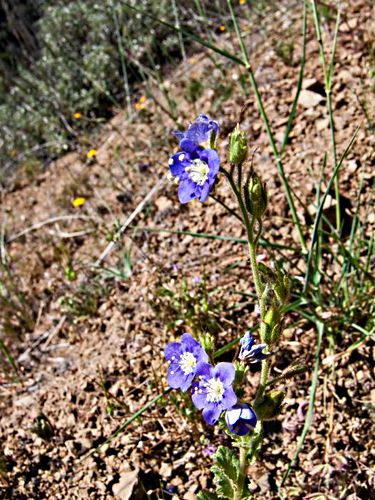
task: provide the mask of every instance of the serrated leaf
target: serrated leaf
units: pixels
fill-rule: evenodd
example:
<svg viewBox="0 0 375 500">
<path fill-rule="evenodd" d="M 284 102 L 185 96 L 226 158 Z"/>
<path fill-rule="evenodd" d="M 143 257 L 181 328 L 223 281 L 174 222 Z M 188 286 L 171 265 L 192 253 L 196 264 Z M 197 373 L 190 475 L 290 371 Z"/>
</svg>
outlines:
<svg viewBox="0 0 375 500">
<path fill-rule="evenodd" d="M 228 448 L 223 446 L 219 446 L 216 452 L 213 456 L 216 465 L 220 467 L 231 480 L 237 482 L 238 478 L 239 470 L 239 460 L 235 452 Z"/>
<path fill-rule="evenodd" d="M 227 499 L 234 499 L 237 488 L 239 472 L 239 461 L 234 451 L 222 446 L 220 446 L 214 456 L 215 463 L 211 469 L 214 475 L 214 482 L 218 496 Z"/>
</svg>

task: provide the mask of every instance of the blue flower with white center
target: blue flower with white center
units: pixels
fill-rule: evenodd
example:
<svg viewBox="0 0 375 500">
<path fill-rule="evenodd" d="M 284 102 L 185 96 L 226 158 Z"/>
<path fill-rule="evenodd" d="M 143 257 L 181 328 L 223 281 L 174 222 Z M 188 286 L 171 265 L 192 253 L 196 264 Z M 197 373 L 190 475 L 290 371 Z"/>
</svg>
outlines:
<svg viewBox="0 0 375 500">
<path fill-rule="evenodd" d="M 238 403 L 232 408 L 227 411 L 225 417 L 228 428 L 231 433 L 241 436 L 248 434 L 255 426 L 257 422 L 257 417 L 254 411 L 251 406 L 245 403 Z"/>
<path fill-rule="evenodd" d="M 180 141 L 180 146 L 184 151 L 189 152 L 194 152 L 199 145 L 206 142 L 211 138 L 211 134 L 214 132 L 216 136 L 219 134 L 219 125 L 217 121 L 211 119 L 206 115 L 202 114 L 198 116 L 196 121 L 189 126 L 187 132 L 175 131 L 175 135 Z"/>
<path fill-rule="evenodd" d="M 241 347 L 240 353 L 239 355 L 239 359 L 245 361 L 249 363 L 255 363 L 267 358 L 272 354 L 270 353 L 264 353 L 263 350 L 268 346 L 265 344 L 254 345 L 255 341 L 253 336 L 250 330 L 245 333 L 245 335 L 240 339 Z"/>
<path fill-rule="evenodd" d="M 220 160 L 216 151 L 212 149 L 203 149 L 197 146 L 193 152 L 180 151 L 169 158 L 169 166 L 171 174 L 178 179 L 179 183 L 178 194 L 180 203 L 186 203 L 196 198 L 203 202 L 206 200 L 213 185 L 220 167 Z"/>
<path fill-rule="evenodd" d="M 193 385 L 192 396 L 192 401 L 197 408 L 203 410 L 202 414 L 206 422 L 210 425 L 214 425 L 218 420 L 222 411 L 233 407 L 237 401 L 237 397 L 232 386 L 235 376 L 235 366 L 231 363 L 223 362 L 214 367 L 207 363 L 201 363 L 197 370 L 197 374 L 200 380 Z"/>
<path fill-rule="evenodd" d="M 169 386 L 173 388 L 178 388 L 185 392 L 190 386 L 196 374 L 197 369 L 200 363 L 207 363 L 208 357 L 201 345 L 190 334 L 186 333 L 181 336 L 181 343 L 174 342 L 167 345 L 164 352 L 166 358 L 170 365 L 168 370 L 167 379 Z"/>
<path fill-rule="evenodd" d="M 201 145 L 209 140 L 212 134 L 218 135 L 219 131 L 219 124 L 215 120 L 211 120 L 208 116 L 202 114 L 197 119 L 185 132 L 176 131 L 175 134 L 180 140 L 180 146 L 182 150 L 171 156 L 169 160 L 170 175 L 175 178 L 179 184 L 178 194 L 180 203 L 186 203 L 196 198 L 203 202 L 206 200 L 213 185 L 220 167 L 220 160 L 216 150 L 209 148 L 205 148 Z"/>
</svg>

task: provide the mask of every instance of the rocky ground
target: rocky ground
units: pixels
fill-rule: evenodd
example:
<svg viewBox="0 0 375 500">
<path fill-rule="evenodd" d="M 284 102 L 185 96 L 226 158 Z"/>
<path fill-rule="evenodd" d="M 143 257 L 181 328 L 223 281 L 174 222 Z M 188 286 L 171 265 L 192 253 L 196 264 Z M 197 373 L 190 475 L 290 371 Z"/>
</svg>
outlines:
<svg viewBox="0 0 375 500">
<path fill-rule="evenodd" d="M 5 238 L 1 258 L 7 262 L 35 317 L 35 326 L 21 336 L 19 324 L 4 309 L 4 319 L 17 326 L 6 342 L 17 361 L 18 375 L 8 370 L 0 378 L 0 491 L 4 498 L 20 499 L 65 498 L 170 498 L 193 499 L 200 488 L 211 487 L 210 468 L 214 448 L 229 441 L 220 429 L 207 427 L 186 398 L 172 392 L 166 394 L 166 365 L 162 355 L 165 345 L 185 331 L 214 333 L 220 348 L 258 322 L 244 243 L 234 241 L 198 238 L 185 232 L 217 234 L 244 239 L 243 226 L 210 197 L 202 206 L 198 201 L 182 206 L 177 199 L 176 186 L 166 180 L 168 158 L 178 145 L 172 133 L 176 125 L 164 110 L 168 104 L 154 88 L 154 99 L 148 98 L 130 121 L 121 110 L 91 140 L 96 154 L 88 160 L 84 146 L 31 175 L 22 172 L 2 193 L 1 221 Z M 264 445 L 257 462 L 247 471 L 256 498 L 368 499 L 375 497 L 371 449 L 371 418 L 375 404 L 371 370 L 372 338 L 349 350 L 360 335 L 349 328 L 332 333 L 332 311 L 324 311 L 330 335 L 323 336 L 314 417 L 299 458 L 285 485 L 280 487 L 281 479 L 295 453 L 306 416 L 316 352 L 317 333 L 310 321 L 289 313 L 281 344 L 272 357 L 274 376 L 294 362 L 305 364 L 307 371 L 287 385 L 287 395 L 281 416 L 266 425 Z M 222 123 L 219 144 L 222 159 L 227 155 L 229 133 L 241 115 L 241 127 L 248 132 L 256 168 L 268 186 L 270 203 L 263 235 L 267 241 L 295 248 L 299 245 L 291 224 L 284 191 L 250 87 L 244 95 L 239 68 L 205 52 L 196 51 L 169 74 L 166 85 L 177 104 L 179 123 L 186 124 L 203 111 Z M 365 238 L 369 238 L 374 217 L 371 211 L 374 137 L 368 118 L 375 115 L 370 67 L 373 8 L 370 1 L 358 0 L 344 6 L 340 28 L 332 93 L 337 135 L 337 151 L 340 156 L 358 126 L 358 136 L 342 168 L 340 182 L 346 221 L 353 219 L 360 183 L 362 190 L 359 214 Z M 317 44 L 311 19 L 308 23 L 305 76 L 294 126 L 283 159 L 287 175 L 298 200 L 298 214 L 307 226 L 314 214 L 315 188 L 322 174 L 326 186 L 331 166 L 329 123 Z M 281 140 L 298 79 L 301 44 L 301 5 L 280 9 L 246 37 L 259 87 L 277 139 Z M 267 262 L 272 256 L 285 261 L 295 278 L 304 277 L 305 265 L 297 251 L 262 247 L 260 258 Z M 292 57 L 280 56 L 279 33 L 289 33 L 293 44 Z M 154 397 L 154 404 L 106 443 L 106 439 Z M 234 34 L 226 31 L 218 38 L 223 47 L 238 51 Z M 222 179 L 215 193 L 234 208 L 230 190 Z M 335 21 L 323 21 L 323 39 L 330 46 Z M 254 396 L 259 371 L 253 369 L 246 390 L 250 400 Z M 191 98 L 191 81 L 203 82 L 203 90 L 194 103 Z M 102 255 L 121 224 L 127 226 L 106 255 Z M 328 154 L 326 172 L 320 173 L 325 150 Z M 72 201 L 81 195 L 87 201 L 75 208 Z M 242 28 L 247 34 L 249 23 L 243 14 Z M 336 269 L 326 268 L 328 275 L 335 275 Z"/>
</svg>

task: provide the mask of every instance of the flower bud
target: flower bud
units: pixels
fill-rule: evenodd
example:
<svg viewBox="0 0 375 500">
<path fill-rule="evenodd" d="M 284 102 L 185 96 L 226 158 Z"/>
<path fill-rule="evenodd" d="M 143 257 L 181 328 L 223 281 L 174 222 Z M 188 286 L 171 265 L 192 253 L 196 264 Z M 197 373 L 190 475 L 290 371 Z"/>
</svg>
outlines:
<svg viewBox="0 0 375 500">
<path fill-rule="evenodd" d="M 213 335 L 209 334 L 206 334 L 198 337 L 201 345 L 206 352 L 210 354 L 214 352 L 215 348 L 215 340 Z"/>
<path fill-rule="evenodd" d="M 249 432 L 253 430 L 257 422 L 257 416 L 251 406 L 245 403 L 237 403 L 236 405 L 227 411 L 225 417 L 228 428 L 230 432 L 237 435 L 242 436 L 249 434 Z"/>
<path fill-rule="evenodd" d="M 236 372 L 234 385 L 241 387 L 243 384 L 245 380 L 246 374 L 248 370 L 248 367 L 243 363 L 235 360 L 234 364 Z"/>
<path fill-rule="evenodd" d="M 234 130 L 230 135 L 229 163 L 234 164 L 242 164 L 246 160 L 247 154 L 247 137 L 245 132 L 241 131 L 238 124 Z"/>
<path fill-rule="evenodd" d="M 278 390 L 273 390 L 266 394 L 265 394 L 262 400 L 254 406 L 256 414 L 260 420 L 271 420 L 275 418 L 281 413 L 282 403 L 285 397 L 284 391 Z"/>
<path fill-rule="evenodd" d="M 281 314 L 279 309 L 275 306 L 271 306 L 267 311 L 261 325 L 261 340 L 269 346 L 276 343 L 278 339 L 281 332 Z"/>
<path fill-rule="evenodd" d="M 265 212 L 267 208 L 268 199 L 266 187 L 265 183 L 263 183 L 257 174 L 253 172 L 250 177 L 244 188 L 245 201 L 246 207 L 248 211 L 251 215 L 257 219 L 261 218 Z"/>
</svg>

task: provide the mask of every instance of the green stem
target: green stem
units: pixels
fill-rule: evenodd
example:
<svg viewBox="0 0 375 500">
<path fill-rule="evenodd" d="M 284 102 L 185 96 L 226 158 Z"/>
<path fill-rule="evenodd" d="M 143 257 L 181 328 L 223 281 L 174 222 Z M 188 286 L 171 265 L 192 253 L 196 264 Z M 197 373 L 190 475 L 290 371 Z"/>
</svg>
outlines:
<svg viewBox="0 0 375 500">
<path fill-rule="evenodd" d="M 239 214 L 234 210 L 232 209 L 227 205 L 219 198 L 214 195 L 210 194 L 210 197 L 213 199 L 229 212 L 229 213 L 242 222 L 243 222 L 243 220 Z"/>
<path fill-rule="evenodd" d="M 335 128 L 333 112 L 332 107 L 331 93 L 330 89 L 326 89 L 327 103 L 329 115 L 330 129 L 332 148 L 333 155 L 334 167 L 336 167 L 337 163 L 336 142 L 335 135 Z M 335 178 L 334 185 L 335 185 L 336 213 L 336 227 L 337 231 L 340 231 L 341 225 L 341 216 L 340 197 L 339 176 L 339 172 Z"/>
<path fill-rule="evenodd" d="M 260 308 L 262 311 L 263 301 L 264 301 L 263 294 L 263 286 L 261 281 L 260 276 L 259 270 L 256 258 L 256 244 L 249 240 L 249 255 L 255 286 Z M 261 314 L 261 320 L 263 317 Z"/>
<path fill-rule="evenodd" d="M 255 405 L 261 400 L 265 391 L 267 384 L 268 377 L 270 368 L 269 361 L 268 357 L 267 359 L 262 360 L 262 366 L 259 384 L 257 392 L 255 399 Z"/>
<path fill-rule="evenodd" d="M 239 476 L 237 486 L 237 491 L 236 489 L 234 500 L 241 500 L 245 483 L 247 470 L 248 461 L 247 458 L 247 448 L 243 447 L 240 447 L 240 463 Z"/>
</svg>

